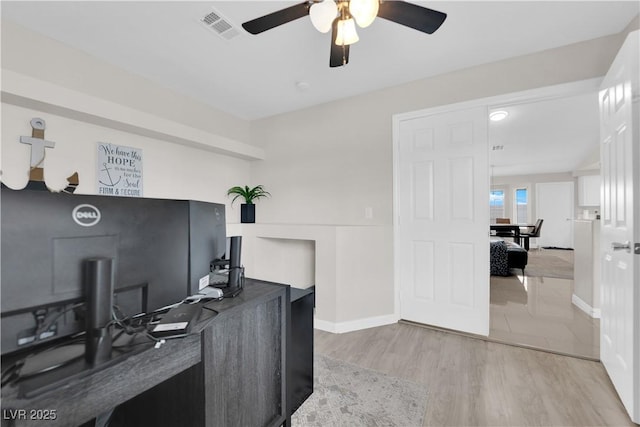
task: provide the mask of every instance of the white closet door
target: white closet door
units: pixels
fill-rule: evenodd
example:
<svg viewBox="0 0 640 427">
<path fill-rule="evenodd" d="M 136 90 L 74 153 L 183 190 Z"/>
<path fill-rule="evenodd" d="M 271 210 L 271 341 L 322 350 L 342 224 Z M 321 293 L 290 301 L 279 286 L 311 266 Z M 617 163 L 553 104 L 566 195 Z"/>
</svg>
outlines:
<svg viewBox="0 0 640 427">
<path fill-rule="evenodd" d="M 488 336 L 489 328 L 489 186 L 486 107 L 423 116 L 400 121 L 396 129 L 397 147 L 396 181 L 398 214 L 397 249 L 400 286 L 400 310 L 402 319 Z"/>
</svg>

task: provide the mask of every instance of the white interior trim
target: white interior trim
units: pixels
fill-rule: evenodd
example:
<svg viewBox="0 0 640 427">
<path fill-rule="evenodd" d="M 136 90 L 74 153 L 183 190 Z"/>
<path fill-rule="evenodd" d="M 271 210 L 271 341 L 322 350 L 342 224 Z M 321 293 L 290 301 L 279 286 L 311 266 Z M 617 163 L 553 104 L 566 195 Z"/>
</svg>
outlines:
<svg viewBox="0 0 640 427">
<path fill-rule="evenodd" d="M 600 319 L 601 315 L 601 310 L 594 308 L 588 304 L 583 300 L 576 295 L 577 294 L 572 294 L 572 303 L 581 310 L 591 317 Z"/>
<path fill-rule="evenodd" d="M 397 323 L 400 319 L 394 315 L 384 315 L 386 316 L 381 316 L 366 318 L 343 322 L 331 322 L 314 317 L 314 328 L 327 332 L 338 334 L 387 325 Z"/>
</svg>

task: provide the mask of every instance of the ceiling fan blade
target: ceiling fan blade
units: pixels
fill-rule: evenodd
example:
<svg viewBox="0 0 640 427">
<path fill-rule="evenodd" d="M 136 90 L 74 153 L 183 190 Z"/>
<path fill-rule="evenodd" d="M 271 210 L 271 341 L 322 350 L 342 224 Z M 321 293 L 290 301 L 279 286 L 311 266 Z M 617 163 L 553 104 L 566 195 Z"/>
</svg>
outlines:
<svg viewBox="0 0 640 427">
<path fill-rule="evenodd" d="M 309 14 L 310 5 L 307 1 L 289 7 L 269 14 L 244 23 L 241 25 L 245 30 L 254 35 L 303 17 Z"/>
<path fill-rule="evenodd" d="M 349 45 L 336 45 L 335 41 L 337 37 L 337 27 L 339 19 L 340 18 L 336 18 L 333 22 L 332 27 L 331 45 L 330 54 L 330 67 L 337 67 L 342 66 L 347 64 L 349 60 Z"/>
<path fill-rule="evenodd" d="M 381 2 L 379 7 L 378 16 L 383 18 L 425 33 L 431 34 L 439 28 L 447 17 L 445 13 L 430 9 L 407 2 L 391 0 Z"/>
</svg>

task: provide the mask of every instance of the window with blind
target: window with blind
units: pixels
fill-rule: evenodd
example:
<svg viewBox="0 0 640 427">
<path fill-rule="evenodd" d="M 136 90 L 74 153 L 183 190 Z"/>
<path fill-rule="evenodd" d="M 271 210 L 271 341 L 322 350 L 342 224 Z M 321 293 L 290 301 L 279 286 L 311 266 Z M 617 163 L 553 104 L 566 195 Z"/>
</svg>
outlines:
<svg viewBox="0 0 640 427">
<path fill-rule="evenodd" d="M 496 190 L 490 190 L 490 219 L 493 224 L 496 218 L 505 218 L 505 194 L 504 190 Z"/>
<path fill-rule="evenodd" d="M 519 224 L 525 224 L 529 223 L 528 213 L 529 209 L 528 192 L 528 188 L 517 188 L 514 195 L 515 205 L 515 222 Z"/>
</svg>

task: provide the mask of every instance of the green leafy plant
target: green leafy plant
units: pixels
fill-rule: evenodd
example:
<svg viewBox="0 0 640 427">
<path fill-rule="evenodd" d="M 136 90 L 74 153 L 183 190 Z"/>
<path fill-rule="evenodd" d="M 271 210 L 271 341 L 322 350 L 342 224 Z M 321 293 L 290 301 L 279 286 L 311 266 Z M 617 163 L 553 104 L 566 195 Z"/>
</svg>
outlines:
<svg viewBox="0 0 640 427">
<path fill-rule="evenodd" d="M 272 196 L 264 189 L 263 185 L 258 185 L 250 189 L 248 186 L 243 187 L 237 186 L 230 188 L 227 192 L 227 196 L 235 195 L 232 200 L 231 204 L 239 197 L 244 198 L 246 204 L 253 204 L 254 200 L 264 197 Z"/>
</svg>

